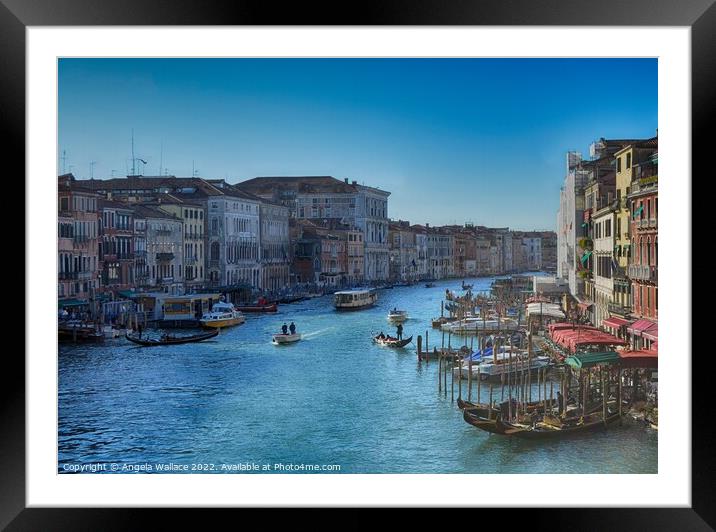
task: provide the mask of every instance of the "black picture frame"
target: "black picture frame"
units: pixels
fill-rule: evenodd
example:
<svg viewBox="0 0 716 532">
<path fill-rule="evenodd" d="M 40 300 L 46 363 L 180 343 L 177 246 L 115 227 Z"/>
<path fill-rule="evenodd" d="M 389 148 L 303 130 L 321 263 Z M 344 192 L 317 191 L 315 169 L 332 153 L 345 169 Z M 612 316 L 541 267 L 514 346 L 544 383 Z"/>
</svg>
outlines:
<svg viewBox="0 0 716 532">
<path fill-rule="evenodd" d="M 25 125 L 25 32 L 26 26 L 157 25 L 417 25 L 680 26 L 691 27 L 692 49 L 692 175 L 707 174 L 709 119 L 714 116 L 714 96 L 716 92 L 716 7 L 713 0 L 603 0 L 599 2 L 592 0 L 451 0 L 391 0 L 331 5 L 295 3 L 277 8 L 269 2 L 186 0 L 129 0 L 117 1 L 79 0 L 0 0 L 0 116 L 6 133 L 4 145 L 7 154 L 24 153 Z M 709 419 L 709 371 L 705 360 L 711 353 L 703 352 L 704 357 L 692 359 L 692 508 L 669 509 L 509 509 L 510 524 L 554 529 L 669 530 L 709 530 L 716 525 L 713 440 L 709 424 L 696 422 Z M 18 357 L 8 366 L 15 350 L 6 350 L 6 376 L 2 388 L 2 432 L 0 458 L 0 525 L 8 530 L 118 530 L 133 528 L 147 519 L 148 510 L 132 509 L 25 508 L 25 366 Z M 187 524 L 184 512 L 162 512 L 163 527 L 171 526 L 177 517 Z M 14 176 L 25 175 L 24 158 L 14 157 Z M 491 511 L 494 517 L 506 516 L 504 509 Z M 688 362 L 691 352 L 676 354 Z M 685 268 L 691 268 L 691 257 L 684 257 Z M 24 195 L 24 189 L 15 178 L 18 193 Z M 679 176 L 687 184 L 691 176 Z"/>
</svg>

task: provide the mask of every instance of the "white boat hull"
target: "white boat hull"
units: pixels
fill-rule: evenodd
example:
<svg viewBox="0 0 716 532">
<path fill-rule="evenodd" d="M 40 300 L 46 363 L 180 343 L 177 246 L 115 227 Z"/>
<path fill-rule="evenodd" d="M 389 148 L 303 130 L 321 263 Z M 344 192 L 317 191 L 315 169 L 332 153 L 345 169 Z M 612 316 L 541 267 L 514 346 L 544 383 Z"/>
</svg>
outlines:
<svg viewBox="0 0 716 532">
<path fill-rule="evenodd" d="M 283 345 L 288 344 L 295 343 L 301 340 L 301 334 L 297 333 L 293 334 L 275 334 L 272 339 L 272 343 L 276 345 Z"/>
</svg>

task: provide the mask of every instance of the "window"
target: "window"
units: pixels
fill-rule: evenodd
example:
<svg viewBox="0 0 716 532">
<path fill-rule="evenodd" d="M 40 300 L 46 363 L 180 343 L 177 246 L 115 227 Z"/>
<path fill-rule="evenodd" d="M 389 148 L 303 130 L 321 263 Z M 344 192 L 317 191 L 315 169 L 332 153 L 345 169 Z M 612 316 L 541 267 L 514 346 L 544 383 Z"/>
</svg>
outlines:
<svg viewBox="0 0 716 532">
<path fill-rule="evenodd" d="M 617 157 L 616 161 L 617 163 L 617 172 L 621 172 L 621 157 Z"/>
<path fill-rule="evenodd" d="M 631 153 L 627 153 L 626 158 L 626 169 L 632 168 L 631 167 Z"/>
</svg>

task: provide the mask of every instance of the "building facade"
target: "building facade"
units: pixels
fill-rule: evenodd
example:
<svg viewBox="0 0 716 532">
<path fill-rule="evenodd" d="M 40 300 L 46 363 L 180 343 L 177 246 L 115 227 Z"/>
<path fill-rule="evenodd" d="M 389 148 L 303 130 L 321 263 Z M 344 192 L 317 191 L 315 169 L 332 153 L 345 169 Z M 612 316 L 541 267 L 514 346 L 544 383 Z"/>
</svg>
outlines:
<svg viewBox="0 0 716 532">
<path fill-rule="evenodd" d="M 364 278 L 368 281 L 386 280 L 390 273 L 390 257 L 388 241 L 388 198 L 390 193 L 377 188 L 358 184 L 355 180 L 351 182 L 347 179 L 339 180 L 331 176 L 281 176 L 277 177 L 258 177 L 239 183 L 240 188 L 257 196 L 277 202 L 289 208 L 289 217 L 298 219 L 321 220 L 332 220 L 361 229 L 364 248 Z"/>
<path fill-rule="evenodd" d="M 60 300 L 79 300 L 87 304 L 91 313 L 97 310 L 92 308 L 95 293 L 99 287 L 99 259 L 98 255 L 99 231 L 98 201 L 100 197 L 91 190 L 82 186 L 82 182 L 76 180 L 72 174 L 66 174 L 58 177 L 58 296 Z"/>
<path fill-rule="evenodd" d="M 268 290 L 278 290 L 286 287 L 290 284 L 289 219 L 289 212 L 287 207 L 278 203 L 264 201 L 260 202 L 260 241 L 261 245 L 260 260 L 260 272 L 259 287 Z"/>
<path fill-rule="evenodd" d="M 645 318 L 656 321 L 658 317 L 658 153 L 654 152 L 651 156 L 634 167 L 630 191 L 628 198 L 630 207 L 631 239 L 633 250 L 628 268 L 628 275 L 632 282 L 633 315 L 640 318 Z"/>
<path fill-rule="evenodd" d="M 105 292 L 128 289 L 134 286 L 134 228 L 133 211 L 131 207 L 125 204 L 101 199 L 99 203 L 99 234 L 98 252 L 100 276 L 100 291 Z"/>
</svg>

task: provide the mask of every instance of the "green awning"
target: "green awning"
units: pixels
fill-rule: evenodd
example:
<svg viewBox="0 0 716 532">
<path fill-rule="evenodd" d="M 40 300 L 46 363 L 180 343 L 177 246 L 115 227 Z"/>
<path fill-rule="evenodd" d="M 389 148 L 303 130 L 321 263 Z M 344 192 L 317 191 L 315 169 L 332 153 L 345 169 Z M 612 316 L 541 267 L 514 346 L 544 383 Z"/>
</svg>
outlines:
<svg viewBox="0 0 716 532">
<path fill-rule="evenodd" d="M 636 219 L 637 216 L 640 215 L 644 208 L 644 206 L 643 204 L 634 212 L 633 219 Z"/>
<path fill-rule="evenodd" d="M 72 307 L 88 305 L 88 301 L 81 300 L 75 299 L 67 299 L 63 300 L 58 300 L 58 308 Z"/>
<path fill-rule="evenodd" d="M 587 251 L 581 258 L 581 260 L 582 264 L 586 264 L 587 261 L 589 257 L 592 253 L 591 251 Z"/>
<path fill-rule="evenodd" d="M 136 297 L 141 294 L 135 292 L 132 290 L 121 290 L 116 293 L 121 297 L 131 299 L 131 298 Z"/>
<path fill-rule="evenodd" d="M 608 352 L 580 353 L 570 356 L 565 359 L 565 363 L 576 369 L 588 368 L 603 364 L 612 364 L 620 361 L 620 356 L 615 352 L 612 351 Z"/>
</svg>

